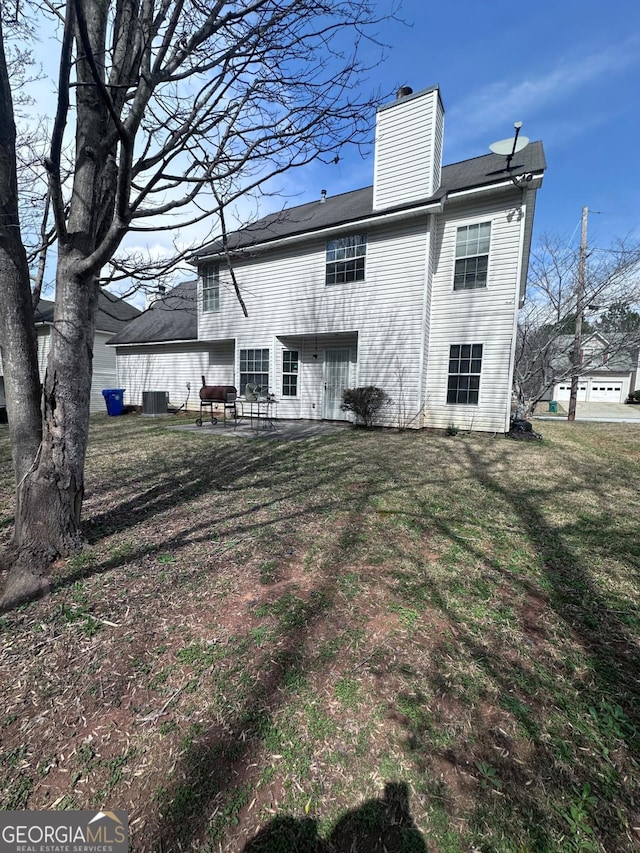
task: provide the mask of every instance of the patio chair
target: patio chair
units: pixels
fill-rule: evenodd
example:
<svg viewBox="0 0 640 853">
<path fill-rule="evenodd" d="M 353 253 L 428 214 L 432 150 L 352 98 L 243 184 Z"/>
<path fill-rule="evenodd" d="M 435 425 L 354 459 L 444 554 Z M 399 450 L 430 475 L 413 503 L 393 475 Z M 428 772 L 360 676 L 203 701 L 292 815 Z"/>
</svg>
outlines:
<svg viewBox="0 0 640 853">
<path fill-rule="evenodd" d="M 244 397 L 247 402 L 257 402 L 263 395 L 264 388 L 260 385 L 255 383 L 251 383 L 247 382 L 245 388 L 245 393 Z"/>
</svg>

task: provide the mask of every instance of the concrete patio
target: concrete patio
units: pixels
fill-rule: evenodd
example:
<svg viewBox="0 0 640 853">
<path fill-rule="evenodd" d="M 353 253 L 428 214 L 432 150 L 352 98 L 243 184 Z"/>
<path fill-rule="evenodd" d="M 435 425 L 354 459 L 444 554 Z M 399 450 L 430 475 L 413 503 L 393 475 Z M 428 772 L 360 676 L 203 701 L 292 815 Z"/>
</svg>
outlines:
<svg viewBox="0 0 640 853">
<path fill-rule="evenodd" d="M 235 426 L 233 421 L 227 421 L 226 426 L 221 419 L 214 425 L 209 420 L 204 420 L 202 426 L 197 426 L 195 421 L 198 416 L 194 414 L 187 422 L 168 426 L 169 430 L 191 432 L 204 436 L 209 436 L 213 435 L 249 439 L 267 439 L 279 441 L 301 440 L 330 435 L 352 428 L 351 424 L 347 422 L 303 421 L 291 421 L 277 420 L 266 422 L 254 420 L 253 424 L 248 418 L 240 419 Z"/>
</svg>

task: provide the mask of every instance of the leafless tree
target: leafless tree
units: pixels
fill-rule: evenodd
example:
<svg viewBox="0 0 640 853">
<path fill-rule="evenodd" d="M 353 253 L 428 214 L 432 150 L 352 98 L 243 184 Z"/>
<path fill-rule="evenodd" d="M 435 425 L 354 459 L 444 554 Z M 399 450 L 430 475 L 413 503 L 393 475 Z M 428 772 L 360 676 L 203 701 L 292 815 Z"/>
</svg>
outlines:
<svg viewBox="0 0 640 853">
<path fill-rule="evenodd" d="M 529 415 L 540 400 L 545 398 L 557 383 L 568 380 L 575 368 L 572 357 L 574 346 L 574 332 L 578 315 L 584 319 L 582 340 L 595 331 L 602 331 L 607 337 L 606 355 L 611 359 L 636 350 L 640 344 L 640 335 L 631 323 L 614 330 L 610 324 L 605 329 L 599 318 L 606 316 L 615 306 L 640 304 L 640 244 L 628 240 L 617 242 L 607 248 L 591 247 L 587 254 L 584 294 L 580 299 L 578 286 L 579 250 L 567 247 L 567 241 L 557 236 L 544 235 L 532 254 L 527 299 L 520 314 L 516 350 L 514 386 L 522 412 Z M 586 357 L 580 366 L 580 372 L 585 375 L 600 365 L 592 358 Z"/>
<path fill-rule="evenodd" d="M 364 66 L 361 60 L 363 41 L 376 44 L 376 27 L 393 13 L 390 3 L 382 20 L 368 0 L 72 0 L 58 4 L 45 0 L 45 8 L 60 21 L 60 53 L 57 97 L 45 161 L 49 201 L 56 239 L 55 309 L 51 349 L 41 395 L 37 370 L 28 262 L 19 219 L 15 109 L 5 52 L 0 52 L 0 294 L 3 306 L 0 333 L 16 482 L 14 551 L 3 605 L 27 598 L 46 587 L 48 566 L 56 556 L 72 554 L 83 546 L 80 524 L 88 434 L 92 352 L 99 278 L 111 262 L 120 274 L 135 272 L 125 254 L 116 257 L 126 234 L 184 227 L 214 217 L 245 193 L 290 168 L 318 159 L 337 159 L 343 146 L 368 141 L 376 95 L 359 95 Z M 45 226 L 40 233 L 43 246 L 51 238 Z"/>
</svg>

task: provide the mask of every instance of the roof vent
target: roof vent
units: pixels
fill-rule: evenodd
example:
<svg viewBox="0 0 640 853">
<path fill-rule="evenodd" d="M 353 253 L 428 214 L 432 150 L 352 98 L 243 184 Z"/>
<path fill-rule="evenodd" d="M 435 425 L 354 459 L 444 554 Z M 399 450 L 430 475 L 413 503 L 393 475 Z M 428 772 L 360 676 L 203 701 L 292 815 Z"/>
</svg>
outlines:
<svg viewBox="0 0 640 853">
<path fill-rule="evenodd" d="M 396 97 L 398 99 L 400 99 L 412 94 L 413 94 L 413 89 L 408 86 L 403 86 L 397 90 Z"/>
<path fill-rule="evenodd" d="M 322 189 L 321 192 L 321 194 L 320 203 L 324 203 L 326 200 L 327 193 L 326 189 Z"/>
</svg>

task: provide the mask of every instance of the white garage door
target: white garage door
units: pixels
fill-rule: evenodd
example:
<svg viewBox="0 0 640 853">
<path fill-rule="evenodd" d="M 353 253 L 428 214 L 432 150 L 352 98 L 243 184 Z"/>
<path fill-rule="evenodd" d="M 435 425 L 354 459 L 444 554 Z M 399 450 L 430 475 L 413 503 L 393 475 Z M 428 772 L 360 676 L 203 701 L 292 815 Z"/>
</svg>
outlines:
<svg viewBox="0 0 640 853">
<path fill-rule="evenodd" d="M 559 401 L 567 401 L 570 399 L 571 383 L 565 383 L 556 386 L 557 392 L 556 399 Z M 577 401 L 586 401 L 587 391 L 587 385 L 581 382 L 578 386 Z"/>
<path fill-rule="evenodd" d="M 589 398 L 590 402 L 614 402 L 618 403 L 622 401 L 622 383 L 618 382 L 597 382 L 593 381 L 591 386 Z"/>
</svg>

